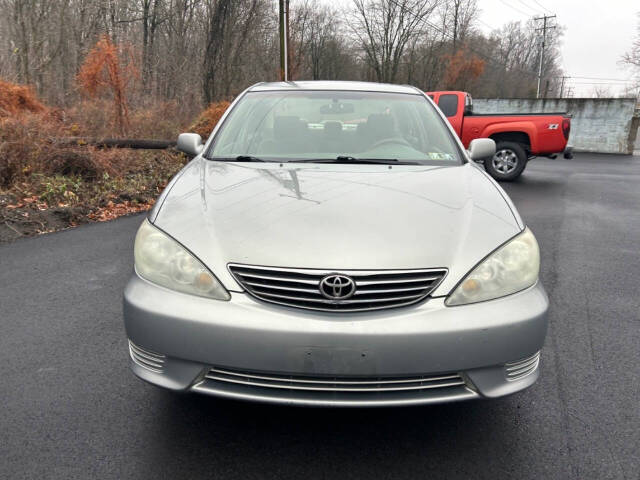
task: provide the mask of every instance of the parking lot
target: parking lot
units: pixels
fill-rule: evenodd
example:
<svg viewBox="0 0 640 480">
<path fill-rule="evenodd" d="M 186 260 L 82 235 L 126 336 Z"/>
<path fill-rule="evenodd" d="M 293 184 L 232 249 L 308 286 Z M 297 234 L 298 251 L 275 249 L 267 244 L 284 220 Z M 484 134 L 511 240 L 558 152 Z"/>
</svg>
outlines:
<svg viewBox="0 0 640 480">
<path fill-rule="evenodd" d="M 122 290 L 132 269 L 132 240 L 142 216 L 91 225 L 0 246 L 0 400 L 0 478 L 348 478 L 401 478 L 640 479 L 640 255 L 640 157 L 578 154 L 574 160 L 534 159 L 518 182 L 503 185 L 539 241 L 542 254 L 542 279 L 551 299 L 550 328 L 542 356 L 540 381 L 528 390 L 504 399 L 422 407 L 355 410 L 288 408 L 224 401 L 202 396 L 172 394 L 143 383 L 129 372 L 126 342 L 121 315 Z"/>
</svg>

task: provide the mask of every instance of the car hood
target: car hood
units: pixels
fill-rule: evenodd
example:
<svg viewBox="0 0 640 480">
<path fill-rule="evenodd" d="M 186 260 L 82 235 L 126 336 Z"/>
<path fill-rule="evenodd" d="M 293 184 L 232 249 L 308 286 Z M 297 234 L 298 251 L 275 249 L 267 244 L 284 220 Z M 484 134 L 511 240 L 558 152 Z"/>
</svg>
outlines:
<svg viewBox="0 0 640 480">
<path fill-rule="evenodd" d="M 450 272 L 434 294 L 446 294 L 477 262 L 521 230 L 521 222 L 505 198 L 504 192 L 473 164 L 450 166 L 405 166 L 325 164 L 229 163 L 209 161 L 198 158 L 190 163 L 171 186 L 155 217 L 154 224 L 184 245 L 206 264 L 230 290 L 242 290 L 227 270 L 228 263 L 300 268 L 316 268 L 333 270 L 447 268 Z"/>
</svg>

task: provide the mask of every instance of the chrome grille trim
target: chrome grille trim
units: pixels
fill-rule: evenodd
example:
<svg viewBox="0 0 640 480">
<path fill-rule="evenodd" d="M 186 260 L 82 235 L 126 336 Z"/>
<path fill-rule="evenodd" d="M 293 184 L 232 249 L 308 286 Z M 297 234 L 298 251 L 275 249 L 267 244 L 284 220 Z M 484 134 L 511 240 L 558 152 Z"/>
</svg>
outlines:
<svg viewBox="0 0 640 480">
<path fill-rule="evenodd" d="M 365 281 L 361 281 L 359 284 L 363 286 L 374 285 L 383 283 L 385 284 L 408 283 L 420 281 L 430 281 L 435 280 L 439 278 L 439 276 L 431 276 L 427 277 L 422 277 L 416 278 L 409 280 L 400 279 L 396 280 L 387 280 Z M 405 270 L 407 271 L 396 272 L 399 273 L 408 273 L 415 272 L 412 270 Z M 379 271 L 376 273 L 387 273 L 384 271 Z M 439 270 L 444 270 L 443 268 Z"/>
<path fill-rule="evenodd" d="M 346 270 L 304 269 L 260 266 L 236 264 L 229 264 L 228 269 L 237 282 L 253 297 L 266 302 L 304 309 L 334 312 L 354 312 L 376 310 L 406 306 L 422 301 L 429 296 L 442 281 L 448 272 L 446 268 L 405 270 Z M 324 297 L 319 290 L 321 279 L 330 274 L 347 275 L 355 281 L 356 290 L 351 298 L 340 300 L 332 300 Z"/>
<path fill-rule="evenodd" d="M 149 351 L 138 346 L 129 340 L 129 350 L 131 358 L 135 363 L 144 368 L 158 373 L 162 373 L 164 367 L 164 363 L 166 358 L 165 355 L 160 354 Z"/>
<path fill-rule="evenodd" d="M 534 354 L 521 360 L 506 363 L 504 367 L 506 379 L 510 381 L 514 381 L 523 378 L 532 373 L 538 368 L 540 360 L 540 353 L 539 351 Z"/>
<path fill-rule="evenodd" d="M 453 387 L 464 387 L 466 384 L 461 374 L 428 375 L 412 377 L 321 377 L 308 377 L 293 375 L 281 375 L 238 371 L 213 367 L 204 377 L 205 381 L 210 381 L 243 385 L 247 387 L 288 390 L 324 392 L 400 392 L 414 390 L 424 390 Z"/>
</svg>

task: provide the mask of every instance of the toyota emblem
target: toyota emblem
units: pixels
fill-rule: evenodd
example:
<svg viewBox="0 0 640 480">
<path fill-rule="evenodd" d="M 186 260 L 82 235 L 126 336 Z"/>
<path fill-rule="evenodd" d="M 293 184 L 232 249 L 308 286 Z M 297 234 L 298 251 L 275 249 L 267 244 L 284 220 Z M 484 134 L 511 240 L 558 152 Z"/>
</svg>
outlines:
<svg viewBox="0 0 640 480">
<path fill-rule="evenodd" d="M 326 276 L 320 281 L 319 288 L 321 294 L 325 297 L 331 300 L 344 300 L 352 296 L 356 290 L 356 286 L 354 280 L 348 276 L 337 274 L 331 274 Z"/>
</svg>

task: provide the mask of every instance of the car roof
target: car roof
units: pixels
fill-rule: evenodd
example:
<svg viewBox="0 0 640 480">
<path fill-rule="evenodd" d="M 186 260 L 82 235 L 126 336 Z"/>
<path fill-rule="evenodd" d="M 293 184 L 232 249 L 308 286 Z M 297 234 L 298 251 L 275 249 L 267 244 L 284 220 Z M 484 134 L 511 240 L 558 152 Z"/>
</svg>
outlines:
<svg viewBox="0 0 640 480">
<path fill-rule="evenodd" d="M 417 94 L 423 93 L 415 87 L 407 85 L 399 85 L 369 82 L 349 81 L 296 81 L 294 82 L 263 82 L 250 87 L 248 91 L 254 92 L 261 91 L 272 91 L 276 90 L 289 91 L 318 90 L 357 91 L 366 91 L 396 93 Z"/>
</svg>

